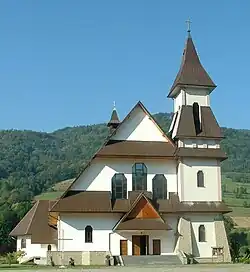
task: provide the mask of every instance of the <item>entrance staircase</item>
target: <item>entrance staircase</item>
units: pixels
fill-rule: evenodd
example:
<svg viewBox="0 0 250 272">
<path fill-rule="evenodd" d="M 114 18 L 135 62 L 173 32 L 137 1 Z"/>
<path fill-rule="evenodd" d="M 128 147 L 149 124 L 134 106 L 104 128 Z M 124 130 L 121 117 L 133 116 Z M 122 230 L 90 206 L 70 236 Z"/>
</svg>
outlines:
<svg viewBox="0 0 250 272">
<path fill-rule="evenodd" d="M 122 256 L 123 262 L 125 266 L 136 266 L 155 265 L 182 265 L 182 263 L 178 256 L 179 255 L 147 255 L 143 256 Z"/>
</svg>

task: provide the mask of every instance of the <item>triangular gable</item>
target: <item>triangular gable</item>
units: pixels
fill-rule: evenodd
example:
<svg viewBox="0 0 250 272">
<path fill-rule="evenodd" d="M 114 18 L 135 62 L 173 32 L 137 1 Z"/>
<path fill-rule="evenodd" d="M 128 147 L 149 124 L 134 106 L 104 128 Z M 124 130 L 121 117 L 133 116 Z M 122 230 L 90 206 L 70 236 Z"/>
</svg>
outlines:
<svg viewBox="0 0 250 272">
<path fill-rule="evenodd" d="M 119 225 L 120 224 L 128 220 L 135 219 L 156 219 L 160 220 L 165 223 L 164 221 L 158 212 L 154 207 L 146 196 L 142 193 L 141 193 L 134 202 L 130 209 L 118 222 L 115 226 L 114 229 L 115 230 Z"/>
<path fill-rule="evenodd" d="M 161 137 L 162 141 L 168 142 L 174 147 L 175 147 L 174 143 L 169 139 L 161 128 L 150 113 L 148 111 L 142 103 L 140 100 L 118 126 L 107 138 L 103 145 L 96 152 L 85 166 L 78 176 L 75 179 L 69 186 L 62 195 L 56 202 L 53 206 L 54 207 L 60 200 L 61 199 L 65 197 L 67 193 L 74 185 L 78 180 L 83 173 L 89 168 L 92 162 L 96 157 L 96 156 L 101 149 L 108 144 L 109 141 L 115 139 L 115 137 L 119 136 L 119 130 L 121 130 L 124 125 L 130 118 L 132 114 L 137 108 L 143 111 L 154 125 L 154 129 L 157 129 L 158 133 L 158 137 L 160 133 Z M 146 134 L 144 130 L 144 133 L 146 136 L 147 132 Z"/>
<path fill-rule="evenodd" d="M 110 140 L 117 140 L 140 141 L 156 141 L 169 142 L 169 139 L 161 128 L 157 123 L 152 116 L 141 102 L 139 101 L 122 122 L 111 137 Z"/>
</svg>

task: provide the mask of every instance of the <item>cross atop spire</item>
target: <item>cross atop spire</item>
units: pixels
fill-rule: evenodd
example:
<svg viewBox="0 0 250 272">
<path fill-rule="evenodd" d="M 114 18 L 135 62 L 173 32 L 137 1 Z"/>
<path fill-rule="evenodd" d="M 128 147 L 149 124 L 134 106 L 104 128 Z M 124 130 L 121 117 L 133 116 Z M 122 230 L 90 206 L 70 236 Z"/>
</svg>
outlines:
<svg viewBox="0 0 250 272">
<path fill-rule="evenodd" d="M 202 65 L 200 61 L 193 42 L 192 38 L 190 34 L 190 20 L 188 20 L 188 35 L 185 46 L 183 54 L 181 66 L 169 93 L 167 96 L 173 98 L 178 90 L 177 90 L 181 85 L 182 87 L 189 86 L 193 86 L 210 89 L 210 93 L 216 86 Z"/>
<path fill-rule="evenodd" d="M 188 19 L 187 21 L 186 19 L 187 27 L 187 32 L 190 33 L 191 31 L 191 23 L 192 23 L 190 19 Z"/>
</svg>

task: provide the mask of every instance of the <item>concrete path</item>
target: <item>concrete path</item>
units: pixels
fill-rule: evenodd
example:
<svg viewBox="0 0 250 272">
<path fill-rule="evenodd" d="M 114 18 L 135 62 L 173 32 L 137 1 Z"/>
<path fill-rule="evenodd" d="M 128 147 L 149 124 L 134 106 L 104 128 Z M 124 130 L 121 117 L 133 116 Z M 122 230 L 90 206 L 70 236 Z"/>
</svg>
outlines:
<svg viewBox="0 0 250 272">
<path fill-rule="evenodd" d="M 83 268 L 75 269 L 51 269 L 45 268 L 47 269 L 38 268 L 40 269 L 19 270 L 17 271 L 28 272 L 32 271 L 37 272 L 45 271 L 48 272 L 56 272 L 54 271 L 61 272 L 241 272 L 250 271 L 250 265 L 244 264 L 229 264 L 225 265 L 221 264 L 222 265 L 197 265 L 175 266 L 157 266 L 135 267 L 112 267 L 108 268 L 90 269 L 81 269 Z M 6 269 L 1 269 L 1 272 L 8 272 L 14 270 Z"/>
</svg>

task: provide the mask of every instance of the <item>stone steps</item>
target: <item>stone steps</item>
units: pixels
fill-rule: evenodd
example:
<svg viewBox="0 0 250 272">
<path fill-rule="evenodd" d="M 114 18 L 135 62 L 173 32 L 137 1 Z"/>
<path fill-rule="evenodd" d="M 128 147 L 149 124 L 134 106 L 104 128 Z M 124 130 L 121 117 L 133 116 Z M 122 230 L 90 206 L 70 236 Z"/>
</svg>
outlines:
<svg viewBox="0 0 250 272">
<path fill-rule="evenodd" d="M 135 266 L 154 265 L 180 265 L 182 264 L 178 256 L 176 255 L 149 255 L 145 256 L 122 256 L 123 261 L 125 266 Z"/>
</svg>

